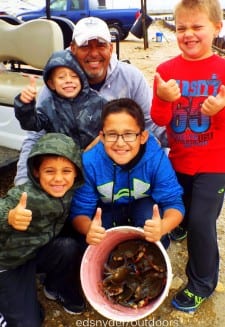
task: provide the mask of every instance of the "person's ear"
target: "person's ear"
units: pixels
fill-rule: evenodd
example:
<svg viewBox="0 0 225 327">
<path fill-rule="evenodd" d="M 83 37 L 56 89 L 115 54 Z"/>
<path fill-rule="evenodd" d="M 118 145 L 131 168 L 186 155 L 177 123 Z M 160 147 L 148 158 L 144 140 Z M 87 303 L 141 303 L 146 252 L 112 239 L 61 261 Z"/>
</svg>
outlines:
<svg viewBox="0 0 225 327">
<path fill-rule="evenodd" d="M 146 130 L 145 130 L 141 132 L 141 144 L 145 144 L 147 141 L 149 136 L 149 132 Z"/>
<path fill-rule="evenodd" d="M 113 43 L 110 43 L 110 52 L 112 55 L 113 49 Z"/>
<path fill-rule="evenodd" d="M 99 134 L 100 141 L 104 144 L 104 138 L 103 133 L 104 135 L 103 131 L 100 131 Z"/>
<path fill-rule="evenodd" d="M 73 55 L 76 55 L 76 52 L 77 48 L 76 44 L 72 41 L 70 44 L 70 49 Z"/>
<path fill-rule="evenodd" d="M 219 23 L 215 24 L 215 28 L 214 37 L 218 37 L 221 30 L 223 26 L 223 22 L 217 22 Z"/>
<path fill-rule="evenodd" d="M 33 174 L 35 178 L 39 179 L 39 170 L 35 169 L 33 169 Z"/>
</svg>

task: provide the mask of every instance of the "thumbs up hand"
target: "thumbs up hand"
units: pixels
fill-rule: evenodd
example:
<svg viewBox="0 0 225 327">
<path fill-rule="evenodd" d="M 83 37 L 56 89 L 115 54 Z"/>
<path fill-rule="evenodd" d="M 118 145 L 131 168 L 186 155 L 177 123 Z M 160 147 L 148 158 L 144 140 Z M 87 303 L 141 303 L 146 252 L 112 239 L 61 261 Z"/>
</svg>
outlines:
<svg viewBox="0 0 225 327">
<path fill-rule="evenodd" d="M 173 102 L 178 99 L 180 98 L 181 94 L 180 89 L 176 81 L 177 80 L 171 79 L 166 82 L 162 79 L 159 73 L 156 73 L 155 75 L 155 79 L 157 87 L 157 95 L 160 99 L 164 101 Z"/>
<path fill-rule="evenodd" d="M 27 209 L 26 210 L 27 202 L 27 193 L 25 192 L 23 192 L 20 199 L 18 204 L 15 208 L 10 210 L 8 216 L 8 223 L 15 229 L 20 231 L 24 231 L 27 230 L 31 222 L 32 218 L 32 211 Z"/>
<path fill-rule="evenodd" d="M 219 92 L 216 96 L 209 96 L 203 103 L 201 108 L 201 112 L 206 115 L 211 116 L 212 116 L 216 114 L 225 107 L 225 86 L 223 85 L 221 85 Z"/>
<path fill-rule="evenodd" d="M 29 85 L 25 88 L 23 89 L 20 95 L 20 99 L 23 103 L 27 104 L 33 101 L 35 98 L 37 94 L 36 82 L 36 78 L 33 76 L 31 76 L 29 77 L 30 81 Z"/>
<path fill-rule="evenodd" d="M 144 230 L 145 239 L 150 242 L 155 242 L 160 240 L 162 236 L 162 219 L 161 219 L 158 207 L 159 206 L 155 204 L 153 207 L 153 214 L 152 219 L 148 219 L 145 221 Z"/>
<path fill-rule="evenodd" d="M 101 208 L 97 208 L 96 213 L 90 225 L 88 232 L 86 236 L 86 242 L 91 245 L 95 245 L 99 244 L 106 235 L 106 232 L 104 227 L 102 227 L 102 222 L 101 218 L 102 212 Z"/>
</svg>

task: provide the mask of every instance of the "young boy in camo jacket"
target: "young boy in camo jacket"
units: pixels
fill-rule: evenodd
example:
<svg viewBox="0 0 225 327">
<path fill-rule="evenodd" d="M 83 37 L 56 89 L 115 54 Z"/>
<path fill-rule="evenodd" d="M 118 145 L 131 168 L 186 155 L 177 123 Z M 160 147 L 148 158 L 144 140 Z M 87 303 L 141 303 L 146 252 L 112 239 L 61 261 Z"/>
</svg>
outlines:
<svg viewBox="0 0 225 327">
<path fill-rule="evenodd" d="M 44 290 L 46 296 L 61 303 L 66 311 L 74 314 L 82 312 L 84 308 L 84 303 L 80 291 L 79 272 L 75 270 L 75 266 L 79 267 L 79 248 L 75 239 L 64 237 L 60 233 L 69 212 L 72 194 L 75 188 L 81 185 L 83 180 L 81 165 L 80 147 L 76 145 L 71 138 L 63 134 L 49 133 L 40 138 L 31 151 L 27 163 L 29 175 L 29 181 L 22 185 L 14 187 L 10 190 L 5 197 L 0 199 L 0 319 L 0 326 L 7 326 L 40 327 L 44 318 L 42 310 L 37 298 L 36 281 L 36 273 L 45 273 Z"/>
</svg>

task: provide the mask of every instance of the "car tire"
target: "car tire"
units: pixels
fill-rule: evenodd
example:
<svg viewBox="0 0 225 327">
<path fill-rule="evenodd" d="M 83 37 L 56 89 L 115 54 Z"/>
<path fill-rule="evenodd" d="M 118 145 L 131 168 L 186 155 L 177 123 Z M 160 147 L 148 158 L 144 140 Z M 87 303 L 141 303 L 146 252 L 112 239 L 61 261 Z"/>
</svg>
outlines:
<svg viewBox="0 0 225 327">
<path fill-rule="evenodd" d="M 114 24 L 109 24 L 108 26 L 111 34 L 117 33 L 118 34 L 118 38 L 119 40 L 120 41 L 125 39 L 126 35 L 122 30 L 120 26 L 116 23 Z"/>
</svg>

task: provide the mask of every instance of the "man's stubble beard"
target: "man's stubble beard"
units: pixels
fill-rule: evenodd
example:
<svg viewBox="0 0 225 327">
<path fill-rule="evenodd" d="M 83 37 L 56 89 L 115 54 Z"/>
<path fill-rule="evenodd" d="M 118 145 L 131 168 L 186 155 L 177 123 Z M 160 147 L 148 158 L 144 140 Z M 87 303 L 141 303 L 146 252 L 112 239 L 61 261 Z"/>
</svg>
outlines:
<svg viewBox="0 0 225 327">
<path fill-rule="evenodd" d="M 95 72 L 93 72 L 93 73 L 87 70 L 85 70 L 85 73 L 90 83 L 90 84 L 94 84 L 96 79 L 98 82 L 95 83 L 99 83 L 105 79 L 104 69 L 103 68 Z"/>
</svg>

